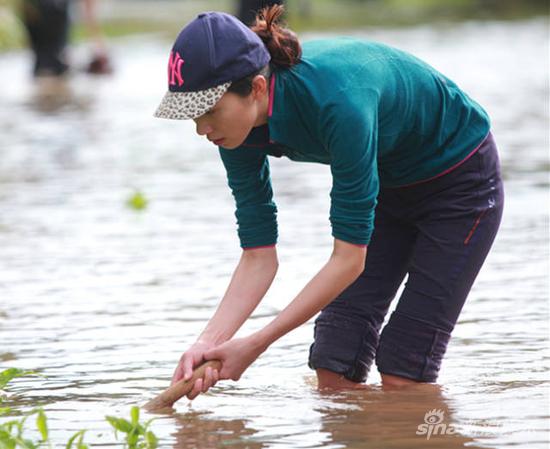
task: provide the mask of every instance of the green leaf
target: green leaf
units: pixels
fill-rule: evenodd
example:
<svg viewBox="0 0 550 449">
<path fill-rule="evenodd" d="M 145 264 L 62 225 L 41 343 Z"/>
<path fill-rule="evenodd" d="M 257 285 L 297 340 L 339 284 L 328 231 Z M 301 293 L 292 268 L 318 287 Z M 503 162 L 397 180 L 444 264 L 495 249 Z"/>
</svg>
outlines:
<svg viewBox="0 0 550 449">
<path fill-rule="evenodd" d="M 15 442 L 12 440 L 5 440 L 0 438 L 0 448 L 5 449 L 15 449 Z"/>
<path fill-rule="evenodd" d="M 37 449 L 38 445 L 33 442 L 32 440 L 20 438 L 16 438 L 16 441 L 17 445 L 15 446 L 18 446 L 24 449 Z"/>
<path fill-rule="evenodd" d="M 135 406 L 134 405 L 131 409 L 131 421 L 134 426 L 138 424 L 139 422 L 139 413 L 140 415 L 139 407 Z"/>
<path fill-rule="evenodd" d="M 73 446 L 74 440 L 76 440 L 77 435 L 78 437 L 79 432 L 77 432 L 71 437 L 65 446 L 65 449 L 71 449 Z"/>
<path fill-rule="evenodd" d="M 3 425 L 0 429 L 0 447 L 8 449 L 12 449 L 16 447 L 16 442 L 12 435 L 11 434 L 11 426 L 9 427 Z M 3 427 L 7 427 L 5 431 Z"/>
<path fill-rule="evenodd" d="M 15 368 L 9 368 L 0 372 L 0 390 L 5 388 L 7 384 L 15 378 L 30 375 L 37 374 L 33 371 L 26 371 L 21 369 Z"/>
<path fill-rule="evenodd" d="M 12 430 L 15 425 L 16 422 L 14 421 L 8 421 L 10 422 L 5 422 L 3 423 L 1 428 L 2 430 L 11 434 Z"/>
<path fill-rule="evenodd" d="M 38 412 L 36 422 L 37 428 L 39 431 L 41 435 L 43 441 L 48 441 L 49 434 L 48 430 L 47 421 L 46 415 L 42 409 L 41 408 Z"/>
<path fill-rule="evenodd" d="M 78 440 L 77 445 L 77 449 L 88 449 L 88 445 L 87 445 L 83 443 L 84 433 L 86 431 L 81 431 L 81 434 Z"/>
<path fill-rule="evenodd" d="M 8 407 L 4 407 L 6 408 L 0 408 L 0 416 L 7 414 L 12 410 Z"/>
<path fill-rule="evenodd" d="M 122 418 L 119 418 L 110 416 L 106 416 L 106 420 L 110 423 L 113 428 L 117 430 L 125 433 L 129 433 L 133 428 L 132 424 L 128 421 Z"/>
<path fill-rule="evenodd" d="M 127 445 L 129 449 L 135 449 L 139 439 L 139 435 L 137 433 L 133 432 L 131 433 L 129 433 L 127 437 Z"/>
<path fill-rule="evenodd" d="M 150 449 L 156 449 L 158 445 L 158 439 L 155 434 L 151 431 L 147 431 L 146 436 L 147 448 Z"/>
<path fill-rule="evenodd" d="M 65 447 L 65 449 L 71 449 L 74 442 L 79 436 L 85 432 L 86 431 L 81 430 L 81 431 L 76 432 L 68 441 Z"/>
</svg>

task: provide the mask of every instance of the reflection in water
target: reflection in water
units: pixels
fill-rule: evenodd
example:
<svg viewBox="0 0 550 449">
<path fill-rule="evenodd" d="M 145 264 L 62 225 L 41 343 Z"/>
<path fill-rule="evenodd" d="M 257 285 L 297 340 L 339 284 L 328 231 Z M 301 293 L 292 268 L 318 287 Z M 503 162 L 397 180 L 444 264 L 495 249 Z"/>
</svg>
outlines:
<svg viewBox="0 0 550 449">
<path fill-rule="evenodd" d="M 209 413 L 192 411 L 184 414 L 178 414 L 172 415 L 176 423 L 176 430 L 171 436 L 176 439 L 172 449 L 217 449 L 221 447 L 232 449 L 258 449 L 266 447 L 261 441 L 255 440 L 254 436 L 258 431 L 250 426 L 249 420 L 237 419 L 239 418 L 227 420 L 213 419 L 208 417 Z"/>
<path fill-rule="evenodd" d="M 453 418 L 450 406 L 438 384 L 413 385 L 402 389 L 389 390 L 373 387 L 363 390 L 330 394 L 332 402 L 320 409 L 322 420 L 321 431 L 330 433 L 330 441 L 341 447 L 352 449 L 405 448 L 409 449 L 424 448 L 450 449 L 467 447 L 472 448 L 482 448 L 474 443 L 472 438 L 462 435 Z"/>
<path fill-rule="evenodd" d="M 433 448 L 440 449 L 451 449 L 466 448 L 481 449 L 489 447 L 476 443 L 475 439 L 462 433 L 463 425 L 453 416 L 452 407 L 438 384 L 421 384 L 400 389 L 384 390 L 379 387 L 372 386 L 352 391 L 323 390 L 314 392 L 319 402 L 312 404 L 312 410 L 320 419 L 318 433 L 324 435 L 325 439 L 323 445 L 316 445 L 313 439 L 303 445 L 293 445 L 293 447 L 316 447 L 358 449 L 398 448 L 417 449 Z M 175 431 L 169 435 L 175 440 L 172 445 L 173 449 L 212 449 L 221 447 L 254 449 L 273 446 L 277 439 L 272 434 L 259 431 L 250 419 L 227 419 L 216 417 L 212 411 L 189 411 L 185 413 L 169 414 L 168 420 L 175 420 Z M 287 408 L 292 408 L 292 398 L 288 398 Z M 265 413 L 269 415 L 270 405 L 266 403 Z M 280 447 L 290 447 L 283 441 L 279 441 Z M 486 430 L 497 426 L 485 423 Z M 292 433 L 290 425 L 287 430 Z"/>
<path fill-rule="evenodd" d="M 78 88 L 79 82 L 68 76 L 43 76 L 33 79 L 33 85 L 29 103 L 30 108 L 34 109 L 38 112 L 45 114 L 49 114 L 61 111 L 65 109 L 76 110 L 81 112 L 89 110 L 92 105 L 93 97 L 90 93 L 80 92 Z"/>
<path fill-rule="evenodd" d="M 14 353 L 8 352 L 6 353 L 0 353 L 0 361 L 5 362 L 16 360 L 16 357 Z"/>
</svg>

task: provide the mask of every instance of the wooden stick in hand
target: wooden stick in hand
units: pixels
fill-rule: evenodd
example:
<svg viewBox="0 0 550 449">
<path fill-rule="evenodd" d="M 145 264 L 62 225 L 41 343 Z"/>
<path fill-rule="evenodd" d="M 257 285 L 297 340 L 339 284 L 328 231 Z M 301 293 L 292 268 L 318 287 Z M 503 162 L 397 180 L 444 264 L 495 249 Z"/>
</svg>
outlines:
<svg viewBox="0 0 550 449">
<path fill-rule="evenodd" d="M 204 378 L 205 374 L 206 368 L 210 367 L 219 371 L 221 369 L 222 363 L 218 360 L 212 360 L 204 363 L 196 368 L 193 372 L 191 379 L 185 381 L 182 379 L 148 402 L 142 407 L 146 410 L 150 412 L 158 411 L 162 409 L 171 408 L 173 404 L 192 390 L 197 379 Z"/>
</svg>

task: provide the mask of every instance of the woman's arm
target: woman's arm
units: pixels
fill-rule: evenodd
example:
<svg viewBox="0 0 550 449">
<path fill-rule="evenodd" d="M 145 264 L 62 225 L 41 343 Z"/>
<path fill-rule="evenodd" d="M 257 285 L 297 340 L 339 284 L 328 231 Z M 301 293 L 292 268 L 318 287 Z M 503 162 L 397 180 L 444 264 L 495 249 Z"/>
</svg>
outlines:
<svg viewBox="0 0 550 449">
<path fill-rule="evenodd" d="M 172 377 L 172 385 L 182 379 L 191 379 L 193 367 L 203 361 L 205 352 L 212 348 L 224 343 L 232 337 L 255 309 L 269 288 L 276 274 L 278 264 L 275 246 L 270 247 L 251 249 L 243 252 L 226 292 L 216 311 L 197 340 L 181 357 Z M 205 391 L 215 383 L 214 377 L 218 374 L 207 368 L 205 385 L 202 379 L 198 380 L 193 390 L 187 395 L 189 399 L 193 399 L 201 391 Z"/>
<path fill-rule="evenodd" d="M 205 379 L 194 391 L 195 396 L 202 389 L 203 393 L 219 379 L 227 379 L 238 380 L 243 373 L 271 343 L 305 322 L 313 316 L 329 303 L 358 277 L 363 272 L 366 256 L 366 245 L 360 246 L 335 239 L 333 252 L 328 262 L 313 278 L 298 295 L 274 320 L 261 330 L 243 338 L 229 340 L 222 344 L 205 352 L 203 357 L 207 360 L 218 359 L 222 361 L 222 368 L 218 374 L 207 372 Z"/>
<path fill-rule="evenodd" d="M 367 247 L 348 243 L 341 240 L 335 239 L 333 252 L 329 260 L 325 265 L 308 283 L 291 303 L 270 323 L 254 335 L 258 345 L 262 348 L 266 348 L 279 338 L 307 321 L 332 301 L 363 272 L 366 258 Z"/>
<path fill-rule="evenodd" d="M 228 340 L 233 336 L 255 309 L 269 288 L 276 274 L 278 265 L 276 246 L 244 250 L 225 294 L 215 313 L 197 340 L 210 342 L 217 345 Z"/>
</svg>

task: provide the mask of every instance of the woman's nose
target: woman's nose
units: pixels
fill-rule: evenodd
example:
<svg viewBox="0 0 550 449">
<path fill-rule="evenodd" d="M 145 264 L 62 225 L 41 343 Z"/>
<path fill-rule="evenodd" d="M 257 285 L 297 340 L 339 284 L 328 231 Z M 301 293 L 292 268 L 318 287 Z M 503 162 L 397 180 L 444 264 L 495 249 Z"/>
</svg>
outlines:
<svg viewBox="0 0 550 449">
<path fill-rule="evenodd" d="M 196 120 L 196 130 L 197 134 L 201 135 L 201 136 L 210 134 L 213 130 L 212 126 L 204 121 Z"/>
</svg>

